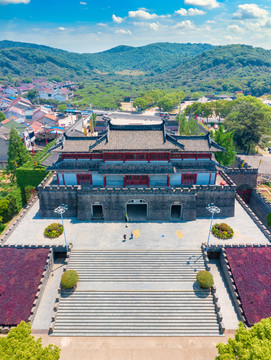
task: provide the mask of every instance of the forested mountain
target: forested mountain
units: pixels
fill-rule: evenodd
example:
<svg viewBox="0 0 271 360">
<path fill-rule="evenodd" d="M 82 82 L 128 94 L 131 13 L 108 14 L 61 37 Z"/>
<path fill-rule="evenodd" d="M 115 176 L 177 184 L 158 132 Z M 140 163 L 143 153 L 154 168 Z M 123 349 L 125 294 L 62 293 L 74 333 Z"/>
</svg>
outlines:
<svg viewBox="0 0 271 360">
<path fill-rule="evenodd" d="M 208 44 L 188 44 L 166 43 L 159 43 L 138 47 L 119 46 L 109 50 L 100 53 L 78 54 L 40 45 L 14 42 L 8 41 L 0 41 L 0 61 L 1 71 L 3 75 L 9 75 L 38 76 L 55 75 L 57 68 L 60 76 L 66 76 L 67 72 L 76 77 L 93 75 L 97 74 L 114 74 L 118 72 L 125 74 L 145 75 L 164 72 L 174 67 L 179 65 L 181 61 L 190 58 L 190 59 L 204 51 L 212 49 L 212 46 Z"/>
<path fill-rule="evenodd" d="M 242 90 L 246 93 L 251 93 L 254 95 L 261 95 L 267 92 L 271 92 L 271 51 L 260 48 L 255 48 L 245 45 L 230 45 L 226 46 L 219 46 L 210 51 L 204 52 L 187 62 L 183 62 L 178 66 L 168 71 L 157 77 L 157 81 L 167 81 L 196 90 L 208 91 L 209 90 L 232 92 Z"/>
<path fill-rule="evenodd" d="M 156 88 L 181 88 L 193 91 L 216 92 L 230 92 L 242 90 L 247 94 L 260 95 L 271 91 L 271 51 L 244 45 L 213 46 L 208 44 L 195 44 L 157 43 L 139 47 L 127 46 L 123 45 L 98 53 L 79 54 L 40 45 L 6 41 L 0 41 L 0 76 L 23 77 L 49 77 L 57 75 L 66 80 L 71 79 L 82 82 L 97 81 L 109 83 L 117 81 L 149 87 L 151 83 Z"/>
</svg>

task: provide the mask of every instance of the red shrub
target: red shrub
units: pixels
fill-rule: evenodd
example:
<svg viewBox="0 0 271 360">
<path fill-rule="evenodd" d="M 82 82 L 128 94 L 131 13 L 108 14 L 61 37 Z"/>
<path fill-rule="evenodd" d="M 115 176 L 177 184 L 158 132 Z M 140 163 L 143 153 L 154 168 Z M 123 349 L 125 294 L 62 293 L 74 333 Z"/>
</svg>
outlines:
<svg viewBox="0 0 271 360">
<path fill-rule="evenodd" d="M 261 247 L 263 248 L 230 248 L 226 249 L 226 253 L 241 302 L 248 324 L 251 326 L 262 319 L 265 318 L 271 317 L 271 248 Z"/>
<path fill-rule="evenodd" d="M 4 248 L 0 248 L 0 325 L 17 325 L 23 320 L 27 322 L 30 315 L 33 303 L 41 278 L 45 266 L 49 251 L 48 249 L 26 249 Z"/>
</svg>

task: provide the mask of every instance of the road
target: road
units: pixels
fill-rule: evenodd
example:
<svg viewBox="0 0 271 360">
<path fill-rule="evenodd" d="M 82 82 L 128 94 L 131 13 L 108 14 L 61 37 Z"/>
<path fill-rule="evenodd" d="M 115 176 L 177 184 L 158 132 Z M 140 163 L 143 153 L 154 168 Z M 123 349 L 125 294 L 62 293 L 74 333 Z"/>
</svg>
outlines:
<svg viewBox="0 0 271 360">
<path fill-rule="evenodd" d="M 262 174 L 267 174 L 271 175 L 271 154 L 263 154 L 258 155 L 240 155 L 240 159 L 241 158 L 247 162 L 252 168 L 259 168 L 259 173 Z M 261 163 L 260 162 L 260 160 L 262 160 Z"/>
</svg>

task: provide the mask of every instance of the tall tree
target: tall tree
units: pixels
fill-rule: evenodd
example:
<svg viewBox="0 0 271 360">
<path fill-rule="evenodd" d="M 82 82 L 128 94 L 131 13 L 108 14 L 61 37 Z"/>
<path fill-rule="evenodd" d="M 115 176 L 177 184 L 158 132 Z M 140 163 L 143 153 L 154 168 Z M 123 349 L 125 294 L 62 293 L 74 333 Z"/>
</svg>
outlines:
<svg viewBox="0 0 271 360">
<path fill-rule="evenodd" d="M 270 133 L 271 119 L 270 112 L 268 112 L 263 108 L 246 101 L 241 101 L 237 100 L 239 101 L 235 104 L 230 113 L 226 118 L 224 123 L 228 131 L 234 131 L 234 139 L 239 147 L 249 153 L 251 149 L 257 145 L 261 145 L 261 142 L 265 134 Z"/>
<path fill-rule="evenodd" d="M 18 360 L 16 359 L 27 360 L 58 360 L 60 357 L 60 350 L 57 346 L 50 344 L 43 348 L 42 345 L 42 341 L 41 337 L 36 340 L 31 334 L 31 327 L 30 323 L 26 323 L 22 321 L 18 326 L 10 330 L 10 331 L 6 337 L 0 337 L 0 358 L 3 360 Z"/>
<path fill-rule="evenodd" d="M 15 128 L 13 127 L 10 132 L 10 136 L 8 150 L 8 170 L 14 171 L 15 170 L 17 166 L 21 166 L 25 163 L 31 160 L 31 156 L 30 156 L 19 135 Z"/>
<path fill-rule="evenodd" d="M 233 141 L 233 132 L 226 132 L 224 131 L 224 127 L 222 124 L 216 132 L 215 131 L 215 136 L 214 138 L 216 143 L 225 148 L 225 152 L 216 152 L 215 157 L 217 161 L 221 164 L 225 166 L 228 166 L 233 163 L 236 157 L 235 146 L 234 148 Z"/>
</svg>

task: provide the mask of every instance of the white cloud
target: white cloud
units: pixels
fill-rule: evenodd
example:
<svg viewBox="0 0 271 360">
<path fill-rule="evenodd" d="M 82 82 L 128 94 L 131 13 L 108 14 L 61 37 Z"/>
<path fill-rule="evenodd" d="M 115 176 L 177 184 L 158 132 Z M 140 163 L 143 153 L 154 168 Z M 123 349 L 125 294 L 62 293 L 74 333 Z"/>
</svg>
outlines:
<svg viewBox="0 0 271 360">
<path fill-rule="evenodd" d="M 0 0 L 0 4 L 4 5 L 11 4 L 26 4 L 30 3 L 30 0 Z"/>
<path fill-rule="evenodd" d="M 180 9 L 175 11 L 175 13 L 181 16 L 187 16 L 188 13 L 186 9 L 182 8 Z"/>
<path fill-rule="evenodd" d="M 187 10 L 183 8 L 180 9 L 175 11 L 175 13 L 181 16 L 189 16 L 204 15 L 205 13 L 205 11 L 195 8 L 190 8 Z"/>
<path fill-rule="evenodd" d="M 63 27 L 58 27 L 57 29 L 61 31 L 65 31 L 67 29 Z"/>
<path fill-rule="evenodd" d="M 97 26 L 105 27 L 109 26 L 105 23 L 98 23 Z"/>
<path fill-rule="evenodd" d="M 148 20 L 153 19 L 158 17 L 158 15 L 154 14 L 155 13 L 151 14 L 150 13 L 144 10 L 139 10 L 135 11 L 129 11 L 128 16 L 131 18 L 136 18 L 144 20 Z"/>
<path fill-rule="evenodd" d="M 124 19 L 113 14 L 112 16 L 112 20 L 116 23 L 120 24 L 121 23 L 125 20 Z"/>
<path fill-rule="evenodd" d="M 215 0 L 184 0 L 185 4 L 196 6 L 204 7 L 207 8 L 211 9 L 219 7 L 221 5 Z"/>
<path fill-rule="evenodd" d="M 132 35 L 132 32 L 130 30 L 120 29 L 118 30 L 117 31 L 116 29 L 115 34 Z"/>
<path fill-rule="evenodd" d="M 183 21 L 175 25 L 174 28 L 187 29 L 192 29 L 194 28 L 194 24 L 193 22 L 189 20 L 184 20 L 186 21 Z"/>
<path fill-rule="evenodd" d="M 151 30 L 158 31 L 159 30 L 160 24 L 158 23 L 151 23 L 150 25 L 149 23 L 149 27 Z"/>
<path fill-rule="evenodd" d="M 240 32 L 239 33 L 244 31 L 240 26 L 236 25 L 230 25 L 226 28 L 230 31 L 236 32 Z"/>
<path fill-rule="evenodd" d="M 250 19 L 261 18 L 265 18 L 268 16 L 268 12 L 264 9 L 260 8 L 258 5 L 254 4 L 245 4 L 241 5 L 238 5 L 238 11 L 233 14 L 234 19 L 235 18 L 242 19 Z"/>
<path fill-rule="evenodd" d="M 217 22 L 213 20 L 207 20 L 206 23 L 209 24 L 214 24 Z"/>
<path fill-rule="evenodd" d="M 80 5 L 87 5 L 87 3 L 82 1 L 81 0 Z"/>
<path fill-rule="evenodd" d="M 205 14 L 205 11 L 195 8 L 192 8 L 188 9 L 188 15 L 192 16 L 203 15 Z"/>
</svg>

